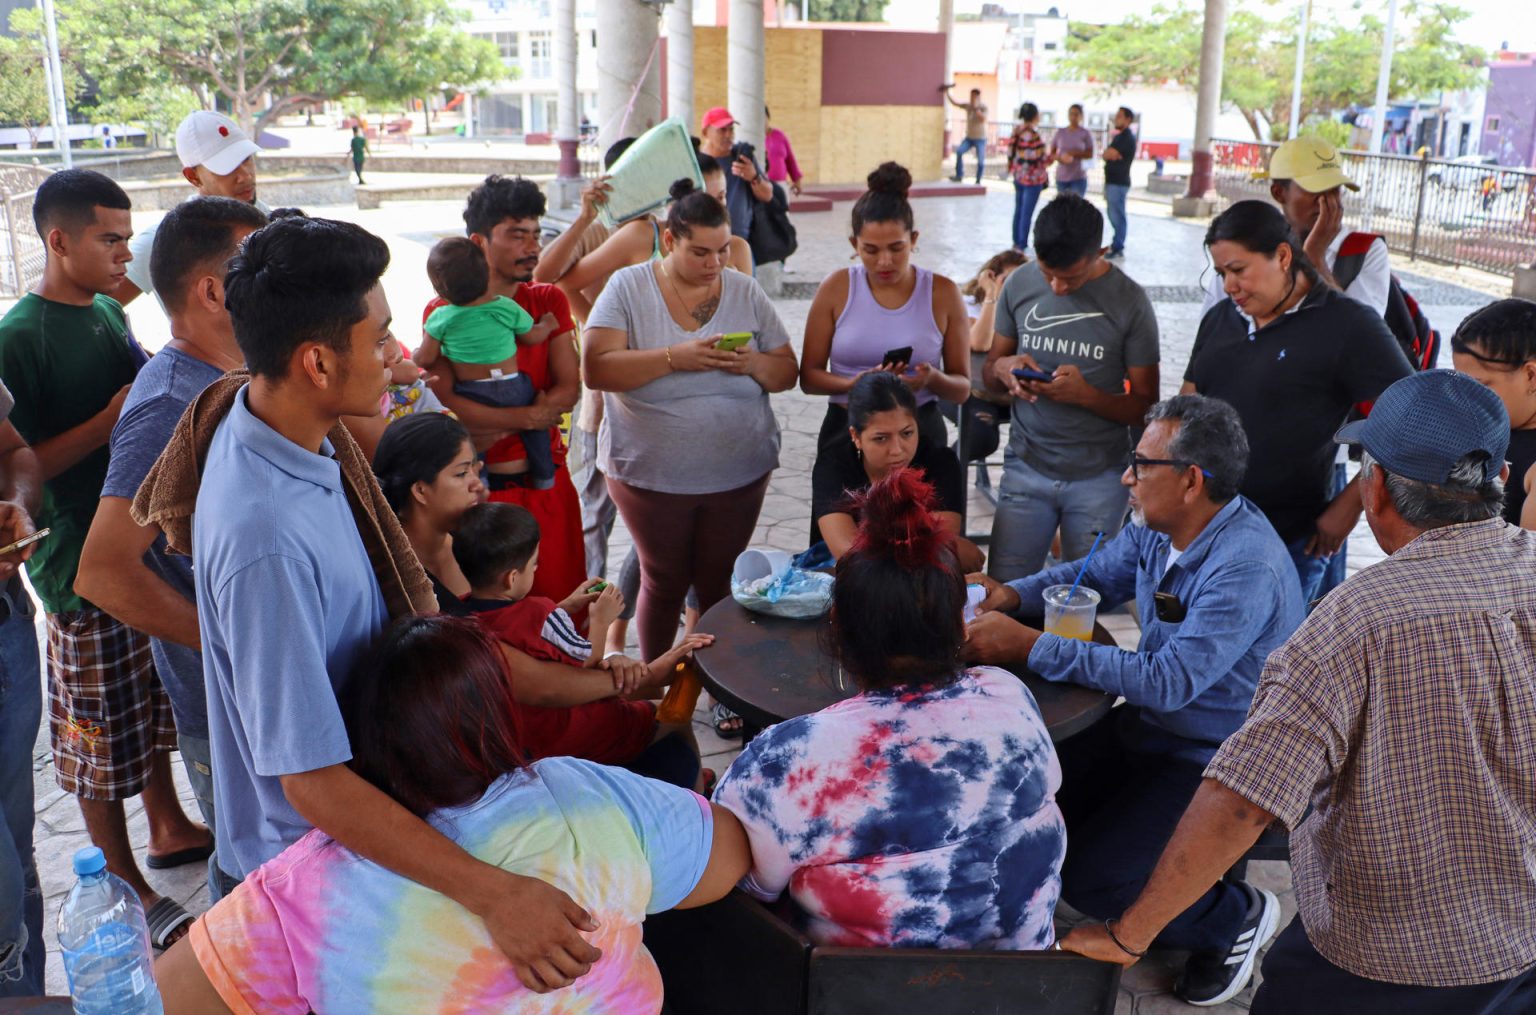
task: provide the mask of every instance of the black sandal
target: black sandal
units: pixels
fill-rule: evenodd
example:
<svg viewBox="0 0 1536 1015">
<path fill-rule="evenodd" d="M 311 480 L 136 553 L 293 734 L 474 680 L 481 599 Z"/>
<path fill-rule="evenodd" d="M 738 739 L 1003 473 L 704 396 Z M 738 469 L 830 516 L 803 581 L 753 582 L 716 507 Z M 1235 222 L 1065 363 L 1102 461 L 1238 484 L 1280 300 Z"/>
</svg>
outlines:
<svg viewBox="0 0 1536 1015">
<path fill-rule="evenodd" d="M 722 703 L 716 702 L 711 709 L 711 718 L 712 726 L 716 734 L 724 739 L 731 740 L 743 738 L 745 723 L 742 717 L 732 711 Z"/>
</svg>

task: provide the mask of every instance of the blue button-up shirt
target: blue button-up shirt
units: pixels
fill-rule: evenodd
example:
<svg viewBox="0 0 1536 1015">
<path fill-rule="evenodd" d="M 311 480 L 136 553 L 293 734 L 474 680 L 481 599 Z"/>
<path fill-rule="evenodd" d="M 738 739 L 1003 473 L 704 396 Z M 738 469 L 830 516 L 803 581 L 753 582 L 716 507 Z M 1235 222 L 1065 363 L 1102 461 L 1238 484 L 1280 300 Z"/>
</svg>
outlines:
<svg viewBox="0 0 1536 1015">
<path fill-rule="evenodd" d="M 1179 752 L 1205 762 L 1225 738 L 1239 728 L 1247 715 L 1265 659 L 1299 627 L 1305 614 L 1298 578 L 1288 552 L 1261 511 L 1239 495 L 1227 503 L 1169 567 L 1170 536 L 1130 523 L 1094 556 L 1082 583 L 1100 593 L 1102 611 L 1136 598 L 1143 632 L 1138 652 L 1045 634 L 1038 639 L 1027 660 L 1029 668 L 1047 680 L 1074 683 L 1124 697 L 1153 728 L 1196 743 L 1179 745 Z M 1041 613 L 1044 588 L 1073 581 L 1082 562 L 1063 564 L 1009 584 L 1020 596 L 1023 614 Z M 1156 617 L 1154 593 L 1172 592 L 1187 609 L 1183 621 L 1169 624 Z"/>
</svg>

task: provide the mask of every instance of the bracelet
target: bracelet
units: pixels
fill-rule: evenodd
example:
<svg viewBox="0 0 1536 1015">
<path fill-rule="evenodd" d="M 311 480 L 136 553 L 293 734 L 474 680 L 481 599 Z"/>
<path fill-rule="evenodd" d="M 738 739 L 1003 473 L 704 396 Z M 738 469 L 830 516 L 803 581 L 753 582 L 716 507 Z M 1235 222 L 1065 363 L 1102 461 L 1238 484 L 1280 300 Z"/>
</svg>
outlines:
<svg viewBox="0 0 1536 1015">
<path fill-rule="evenodd" d="M 664 351 L 669 372 L 676 370 L 673 365 L 670 347 L 665 347 Z"/>
<path fill-rule="evenodd" d="M 982 301 L 983 305 L 991 305 L 997 303 L 997 298 L 991 299 L 985 299 Z"/>
<path fill-rule="evenodd" d="M 1113 942 L 1119 949 L 1127 954 L 1139 959 L 1145 957 L 1146 951 L 1136 951 L 1129 948 L 1123 944 L 1114 932 L 1113 925 L 1116 921 L 1113 919 L 1104 921 L 1104 925 L 1106 932 Z"/>
</svg>

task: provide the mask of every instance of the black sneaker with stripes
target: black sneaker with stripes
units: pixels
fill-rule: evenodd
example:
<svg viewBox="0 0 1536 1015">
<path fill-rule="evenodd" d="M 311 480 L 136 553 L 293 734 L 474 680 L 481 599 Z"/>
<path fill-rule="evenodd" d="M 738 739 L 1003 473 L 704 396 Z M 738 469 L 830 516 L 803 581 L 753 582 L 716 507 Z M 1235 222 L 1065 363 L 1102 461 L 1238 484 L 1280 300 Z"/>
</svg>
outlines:
<svg viewBox="0 0 1536 1015">
<path fill-rule="evenodd" d="M 1272 892 L 1241 882 L 1240 886 L 1251 896 L 1248 912 L 1228 953 L 1196 953 L 1190 955 L 1182 975 L 1175 985 L 1174 992 L 1182 1000 L 1195 1006 L 1214 1006 L 1228 1001 L 1244 989 L 1250 981 L 1261 949 L 1277 932 L 1280 913 L 1279 901 Z"/>
</svg>

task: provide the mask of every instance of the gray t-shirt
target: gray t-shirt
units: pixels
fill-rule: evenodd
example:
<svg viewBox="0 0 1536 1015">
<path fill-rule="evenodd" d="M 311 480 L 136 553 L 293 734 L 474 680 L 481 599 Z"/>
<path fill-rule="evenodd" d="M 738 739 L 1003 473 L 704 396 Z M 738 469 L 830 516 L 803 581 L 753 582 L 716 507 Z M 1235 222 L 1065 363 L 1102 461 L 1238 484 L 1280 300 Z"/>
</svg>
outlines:
<svg viewBox="0 0 1536 1015">
<path fill-rule="evenodd" d="M 610 477 L 639 488 L 675 494 L 700 494 L 736 490 L 777 468 L 781 434 L 766 392 L 753 378 L 716 371 L 678 371 L 627 392 L 604 392 L 604 416 L 599 433 L 598 454 L 602 470 Z M 789 343 L 789 335 L 769 299 L 753 278 L 728 269 L 723 273 L 720 303 L 710 322 L 692 331 L 683 330 L 670 315 L 650 263 L 627 267 L 612 275 L 588 318 L 587 328 L 613 328 L 626 332 L 630 350 L 658 349 L 717 334 L 751 331 L 755 350 L 766 353 Z"/>
<path fill-rule="evenodd" d="M 1152 366 L 1159 362 L 1159 331 L 1153 308 L 1143 289 L 1116 267 L 1064 297 L 1054 294 L 1035 262 L 1015 270 L 1004 284 L 995 319 L 995 332 L 1017 342 L 1016 352 L 1029 354 L 1048 372 L 1066 363 L 1078 366 L 1087 382 L 1105 393 L 1123 393 L 1128 368 Z M 1058 480 L 1080 479 L 1125 466 L 1128 459 L 1129 428 L 1083 408 L 1041 398 L 1034 402 L 1014 400 L 1009 449 L 1035 470 Z"/>
<path fill-rule="evenodd" d="M 0 623 L 14 614 L 25 616 L 34 616 L 33 603 L 24 588 L 19 571 L 0 587 Z M 4 384 L 0 381 L 0 423 L 6 422 L 15 406 L 14 398 Z"/>
<path fill-rule="evenodd" d="M 152 466 L 165 448 L 187 405 L 223 373 L 220 369 L 172 348 L 167 348 L 152 357 L 136 378 L 110 437 L 111 460 L 101 496 L 132 499 Z M 201 739 L 209 738 L 203 666 L 200 653 L 185 646 L 152 637 L 151 647 L 157 670 L 170 700 L 178 732 Z M 163 533 L 146 552 L 145 563 L 153 572 L 192 603 L 196 600 L 191 558 L 169 554 Z"/>
</svg>

